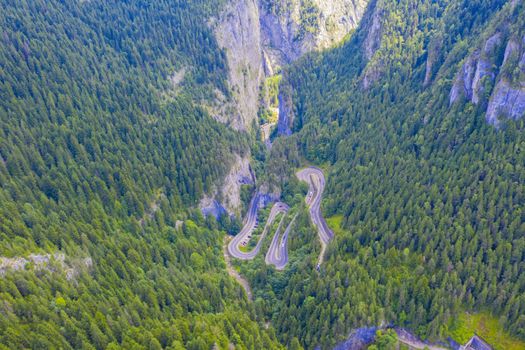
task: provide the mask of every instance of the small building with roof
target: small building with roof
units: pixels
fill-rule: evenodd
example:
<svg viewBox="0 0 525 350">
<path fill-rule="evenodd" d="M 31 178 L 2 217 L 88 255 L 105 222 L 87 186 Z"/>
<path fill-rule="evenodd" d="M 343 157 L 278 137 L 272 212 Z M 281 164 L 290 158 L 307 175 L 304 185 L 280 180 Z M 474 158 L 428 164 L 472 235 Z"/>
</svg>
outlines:
<svg viewBox="0 0 525 350">
<path fill-rule="evenodd" d="M 485 341 L 480 337 L 478 335 L 474 335 L 466 344 L 460 347 L 460 350 L 492 350 L 492 347 Z"/>
</svg>

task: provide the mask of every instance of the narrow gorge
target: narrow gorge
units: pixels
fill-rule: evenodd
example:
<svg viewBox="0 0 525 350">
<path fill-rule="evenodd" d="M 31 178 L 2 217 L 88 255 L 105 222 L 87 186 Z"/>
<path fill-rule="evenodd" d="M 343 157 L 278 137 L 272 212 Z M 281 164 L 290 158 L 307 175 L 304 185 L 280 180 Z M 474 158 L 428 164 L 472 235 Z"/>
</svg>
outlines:
<svg viewBox="0 0 525 350">
<path fill-rule="evenodd" d="M 375 350 L 442 349 L 524 350 L 525 342 L 525 0 L 0 0 L 0 349 L 181 350 Z"/>
<path fill-rule="evenodd" d="M 270 145 L 270 135 L 275 127 L 280 135 L 290 135 L 294 112 L 291 88 L 284 86 L 280 89 L 281 73 L 283 68 L 310 52 L 326 49 L 338 44 L 352 31 L 357 27 L 367 6 L 367 0 L 338 0 L 334 1 L 318 0 L 301 1 L 297 0 L 236 0 L 227 2 L 220 15 L 211 19 L 209 24 L 215 34 L 217 41 L 226 54 L 228 65 L 228 87 L 231 94 L 229 99 L 217 90 L 215 100 L 207 107 L 214 118 L 236 130 L 251 131 L 259 129 L 264 140 Z M 255 176 L 249 174 L 248 154 L 236 156 L 230 172 L 219 188 L 202 199 L 199 206 L 203 213 L 218 216 L 223 213 L 231 215 L 239 215 L 240 197 L 240 188 L 242 184 L 255 184 Z"/>
</svg>

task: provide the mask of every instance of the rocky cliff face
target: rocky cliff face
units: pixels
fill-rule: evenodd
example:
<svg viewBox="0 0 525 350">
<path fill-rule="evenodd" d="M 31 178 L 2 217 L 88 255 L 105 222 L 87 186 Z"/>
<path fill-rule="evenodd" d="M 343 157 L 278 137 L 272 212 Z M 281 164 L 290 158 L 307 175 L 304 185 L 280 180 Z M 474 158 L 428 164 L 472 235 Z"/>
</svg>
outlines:
<svg viewBox="0 0 525 350">
<path fill-rule="evenodd" d="M 225 51 L 229 67 L 229 77 L 228 81 L 231 98 L 216 91 L 216 101 L 207 107 L 212 116 L 238 130 L 249 130 L 258 116 L 260 87 L 265 77 L 272 76 L 281 67 L 297 59 L 307 52 L 326 48 L 342 40 L 352 29 L 356 28 L 365 10 L 368 0 L 233 0 L 227 2 L 219 15 L 209 23 L 215 33 L 218 43 Z M 235 214 L 240 210 L 240 190 L 239 177 L 248 178 L 249 159 L 238 157 L 230 173 L 224 180 L 222 186 L 202 200 L 199 206 L 204 214 L 218 216 L 224 213 Z M 280 118 L 278 128 L 285 134 L 290 134 L 290 124 L 293 119 L 291 92 L 279 95 L 280 105 L 284 107 L 279 113 Z"/>
<path fill-rule="evenodd" d="M 365 56 L 367 60 L 371 60 L 376 52 L 379 48 L 381 43 L 381 37 L 382 25 L 381 21 L 382 15 L 381 7 L 377 6 L 377 2 L 376 2 L 371 16 L 371 20 L 368 23 L 367 35 L 366 39 L 364 43 L 364 50 Z"/>
<path fill-rule="evenodd" d="M 261 37 L 264 53 L 274 71 L 287 64 L 292 62 L 308 52 L 327 48 L 340 42 L 349 32 L 357 27 L 365 11 L 369 0 L 336 0 L 332 1 L 318 0 L 299 1 L 295 0 L 260 0 L 261 28 Z M 291 125 L 293 121 L 293 104 L 291 91 L 284 91 L 279 94 L 280 109 L 279 114 L 278 130 L 280 135 L 289 135 L 291 131 Z"/>
<path fill-rule="evenodd" d="M 250 167 L 248 155 L 243 157 L 236 155 L 235 160 L 232 167 L 220 186 L 208 196 L 204 197 L 200 202 L 199 206 L 204 215 L 211 215 L 218 217 L 224 214 L 235 215 L 239 215 L 241 208 L 241 199 L 240 201 L 241 186 L 247 184 L 255 184 L 255 179 Z"/>
<path fill-rule="evenodd" d="M 30 254 L 27 258 L 23 257 L 16 257 L 10 258 L 4 257 L 0 257 L 0 277 L 4 276 L 8 273 L 23 271 L 31 269 L 37 271 L 47 271 L 51 273 L 64 273 L 67 280 L 71 280 L 78 276 L 81 271 L 87 271 L 91 269 L 93 265 L 92 257 L 78 258 L 66 257 L 62 252 L 57 252 L 53 254 Z"/>
<path fill-rule="evenodd" d="M 278 130 L 278 134 L 287 136 L 291 135 L 291 126 L 294 118 L 293 105 L 291 94 L 291 89 L 287 86 L 281 89 L 278 96 L 279 100 L 279 107 Z"/>
<path fill-rule="evenodd" d="M 450 104 L 454 103 L 462 96 L 466 97 L 468 100 L 472 100 L 473 82 L 473 78 L 475 74 L 475 69 L 477 60 L 479 56 L 479 53 L 474 53 L 468 57 L 458 73 L 455 80 L 450 93 Z"/>
<path fill-rule="evenodd" d="M 384 22 L 389 18 L 382 0 L 376 0 L 369 3 L 369 10 L 364 21 L 364 31 L 366 34 L 362 49 L 364 57 L 366 60 L 367 64 L 362 74 L 361 82 L 364 89 L 368 89 L 372 85 L 381 78 L 384 69 L 387 62 L 380 58 L 376 54 L 381 49 L 383 36 L 386 28 Z"/>
<path fill-rule="evenodd" d="M 219 45 L 225 50 L 229 67 L 229 85 L 233 101 L 225 104 L 224 101 L 219 101 L 222 108 L 217 111 L 217 119 L 231 124 L 236 129 L 245 130 L 250 128 L 252 121 L 256 119 L 258 108 L 259 87 L 264 76 L 263 60 L 260 33 L 259 14 L 257 0 L 235 0 L 227 3 L 223 12 L 212 25 Z M 229 108 L 223 108 L 229 104 Z"/>
<path fill-rule="evenodd" d="M 488 123 L 498 127 L 501 118 L 508 118 L 517 119 L 523 117 L 525 113 L 525 35 L 522 39 L 506 36 L 501 32 L 496 32 L 485 41 L 482 48 L 475 51 L 467 57 L 457 74 L 449 96 L 451 106 L 462 98 L 476 105 L 486 105 L 486 119 Z M 499 53 L 504 47 L 504 55 L 501 61 Z"/>
<path fill-rule="evenodd" d="M 328 48 L 342 40 L 352 29 L 356 28 L 363 14 L 367 4 L 368 0 L 311 0 L 307 1 L 289 0 L 277 0 L 273 1 L 261 0 L 260 4 L 262 39 L 264 47 L 274 67 L 282 66 L 291 62 L 310 51 Z"/>
<path fill-rule="evenodd" d="M 477 50 L 467 58 L 454 83 L 450 96 L 450 103 L 453 103 L 462 95 L 475 104 L 479 104 L 485 89 L 483 82 L 488 82 L 493 83 L 496 76 L 494 68 L 496 64 L 497 56 L 496 52 L 502 44 L 502 37 L 501 33 L 496 33 L 486 41 L 482 50 Z"/>
<path fill-rule="evenodd" d="M 210 111 L 220 121 L 231 124 L 236 129 L 249 129 L 257 116 L 259 91 L 263 78 L 274 74 L 278 68 L 295 60 L 307 52 L 326 48 L 342 40 L 352 29 L 356 28 L 366 8 L 367 0 L 304 0 L 234 0 L 227 3 L 219 16 L 210 23 L 213 28 L 220 46 L 226 51 L 229 67 L 229 84 L 233 101 L 228 102 L 224 96 L 217 96 L 218 102 Z"/>
<path fill-rule="evenodd" d="M 517 119 L 524 117 L 525 113 L 525 86 L 513 88 L 507 81 L 501 80 L 497 84 L 491 97 L 489 105 L 487 109 L 486 118 L 487 122 L 496 126 L 500 123 L 499 118 L 502 117 Z"/>
</svg>

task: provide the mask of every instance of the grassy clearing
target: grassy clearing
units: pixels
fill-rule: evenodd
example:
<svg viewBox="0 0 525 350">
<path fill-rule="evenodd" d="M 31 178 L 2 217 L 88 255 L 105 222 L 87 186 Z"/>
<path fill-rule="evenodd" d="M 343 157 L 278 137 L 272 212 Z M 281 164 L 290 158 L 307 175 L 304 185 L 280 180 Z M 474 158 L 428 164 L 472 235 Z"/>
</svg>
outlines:
<svg viewBox="0 0 525 350">
<path fill-rule="evenodd" d="M 499 323 L 498 319 L 494 317 L 489 313 L 485 312 L 478 313 L 463 313 L 456 319 L 452 321 L 449 328 L 451 338 L 464 345 L 475 333 L 484 339 L 496 350 L 521 350 L 525 349 L 525 342 L 512 338 L 502 327 Z"/>
<path fill-rule="evenodd" d="M 499 322 L 498 318 L 494 317 L 489 312 L 481 312 L 479 313 L 462 313 L 449 324 L 449 333 L 450 337 L 459 343 L 464 345 L 475 333 L 484 339 L 496 350 L 525 350 L 525 342 L 519 340 L 511 337 L 502 327 Z M 337 214 L 326 219 L 328 225 L 334 232 L 337 235 L 343 234 L 346 230 L 342 228 L 343 215 Z"/>
<path fill-rule="evenodd" d="M 327 218 L 326 219 L 329 228 L 333 230 L 334 234 L 338 235 L 342 234 L 346 231 L 342 228 L 343 215 L 339 214 L 338 214 L 331 217 Z"/>
</svg>

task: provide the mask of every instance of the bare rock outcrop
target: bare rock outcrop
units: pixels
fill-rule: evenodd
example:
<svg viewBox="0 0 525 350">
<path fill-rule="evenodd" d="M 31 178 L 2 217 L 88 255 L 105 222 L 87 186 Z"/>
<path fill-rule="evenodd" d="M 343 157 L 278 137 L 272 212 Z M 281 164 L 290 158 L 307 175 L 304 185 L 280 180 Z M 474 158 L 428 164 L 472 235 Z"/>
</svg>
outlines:
<svg viewBox="0 0 525 350">
<path fill-rule="evenodd" d="M 502 65 L 503 68 L 507 68 L 508 71 L 512 71 L 512 68 L 517 66 L 519 70 L 518 72 L 522 75 L 516 79 L 512 76 L 511 79 L 516 80 L 516 84 L 520 85 L 521 87 L 525 87 L 525 79 L 522 77 L 525 76 L 525 35 L 521 41 L 515 38 L 511 38 L 508 42 L 506 47 Z"/>
<path fill-rule="evenodd" d="M 477 50 L 467 57 L 456 77 L 450 93 L 450 105 L 454 104 L 463 95 L 467 101 L 477 105 L 484 101 L 483 96 L 489 96 L 486 113 L 487 122 L 497 127 L 500 123 L 500 118 L 518 119 L 523 117 L 525 113 L 525 60 L 525 37 L 519 40 L 514 37 L 507 38 L 506 43 L 501 33 L 496 33 L 489 38 L 483 46 L 482 50 Z M 500 65 L 497 61 L 497 53 L 504 43 L 506 47 Z M 488 78 L 489 86 L 496 84 L 492 91 L 485 91 L 485 83 Z"/>
<path fill-rule="evenodd" d="M 251 184 L 255 184 L 255 179 L 249 163 L 249 157 L 247 156 L 242 157 L 238 155 L 235 155 L 235 161 L 229 172 L 223 180 L 220 186 L 217 188 L 210 194 L 201 199 L 199 207 L 203 215 L 212 215 L 217 218 L 224 214 L 235 215 L 239 215 L 241 208 L 241 201 L 240 197 L 242 185 Z"/>
<path fill-rule="evenodd" d="M 364 47 L 365 56 L 367 60 L 371 60 L 374 55 L 379 48 L 381 43 L 381 37 L 382 25 L 381 23 L 382 13 L 379 7 L 375 5 L 372 15 L 369 27 L 367 32 L 367 36 Z"/>
<path fill-rule="evenodd" d="M 271 76 L 281 67 L 297 59 L 308 52 L 329 47 L 339 42 L 352 30 L 356 28 L 365 10 L 368 0 L 311 0 L 307 1 L 289 0 L 234 0 L 226 4 L 220 15 L 210 22 L 220 47 L 225 50 L 229 68 L 229 89 L 232 95 L 230 99 L 216 90 L 216 102 L 207 108 L 217 120 L 226 123 L 239 130 L 248 130 L 257 116 L 260 86 L 265 76 Z"/>
<path fill-rule="evenodd" d="M 481 98 L 484 92 L 484 80 L 487 79 L 493 84 L 498 72 L 495 69 L 495 63 L 496 51 L 502 43 L 502 36 L 499 32 L 489 38 L 485 43 L 482 50 L 477 50 L 467 57 L 462 67 L 456 76 L 450 95 L 450 104 L 455 103 L 461 95 L 471 102 L 477 105 L 481 102 Z"/>
<path fill-rule="evenodd" d="M 25 270 L 41 271 L 43 270 L 55 273 L 64 273 L 67 280 L 72 280 L 83 270 L 87 270 L 91 268 L 93 264 L 91 257 L 81 258 L 66 258 L 65 254 L 59 252 L 52 254 L 31 254 L 26 257 L 16 257 L 10 258 L 4 257 L 0 257 L 0 277 L 10 272 L 15 272 Z"/>
<path fill-rule="evenodd" d="M 229 68 L 229 85 L 233 101 L 233 108 L 225 109 L 219 109 L 216 119 L 227 122 L 236 129 L 245 130 L 249 128 L 252 122 L 257 117 L 259 88 L 264 75 L 262 49 L 260 37 L 260 28 L 258 4 L 255 0 L 237 0 L 226 3 L 225 9 L 212 24 L 219 46 L 225 50 Z M 223 100 L 220 105 L 225 105 Z"/>
<path fill-rule="evenodd" d="M 493 69 L 493 62 L 495 61 L 496 53 L 495 52 L 502 43 L 502 36 L 500 33 L 496 33 L 487 40 L 485 44 L 479 59 L 478 60 L 476 70 L 472 84 L 472 101 L 475 105 L 480 103 L 481 94 L 485 91 L 482 83 L 484 78 L 488 78 L 492 83 L 496 77 L 496 73 Z"/>
<path fill-rule="evenodd" d="M 473 99 L 472 98 L 473 90 L 472 86 L 475 73 L 476 65 L 479 56 L 479 52 L 476 52 L 471 55 L 467 57 L 465 61 L 457 75 L 451 90 L 450 95 L 450 104 L 455 103 L 459 98 L 462 95 L 469 100 Z"/>
<path fill-rule="evenodd" d="M 295 34 L 298 30 L 297 17 L 294 21 L 294 17 L 298 16 L 295 11 L 280 16 L 271 12 L 262 5 L 261 8 L 261 16 L 260 20 L 262 33 L 261 33 L 264 47 L 272 67 L 279 67 L 295 60 L 300 56 L 303 50 L 301 42 L 295 40 Z"/>
<path fill-rule="evenodd" d="M 288 0 L 265 1 L 260 0 L 261 25 L 263 45 L 268 53 L 274 67 L 280 67 L 293 61 L 308 52 L 327 48 L 341 41 L 351 30 L 356 28 L 366 8 L 368 0 L 312 0 L 308 1 Z"/>
<path fill-rule="evenodd" d="M 254 177 L 250 166 L 248 157 L 241 157 L 237 155 L 235 163 L 226 177 L 221 188 L 222 202 L 227 210 L 231 213 L 238 213 L 241 208 L 240 194 L 242 185 L 249 185 L 254 184 Z"/>
<path fill-rule="evenodd" d="M 381 67 L 380 63 L 376 62 L 377 63 L 370 64 L 367 66 L 364 72 L 362 80 L 362 85 L 365 90 L 369 88 L 369 87 L 373 85 L 373 83 L 379 80 L 381 76 Z"/>
<path fill-rule="evenodd" d="M 219 194 L 215 191 L 211 196 L 207 195 L 202 198 L 199 204 L 199 208 L 204 216 L 212 216 L 218 219 L 220 217 L 228 213 L 226 209 L 221 205 L 216 198 Z"/>
<path fill-rule="evenodd" d="M 519 66 L 522 71 L 525 71 L 525 53 L 524 51 L 522 57 L 521 55 L 521 59 L 519 65 Z M 525 46 L 525 43 L 522 45 Z"/>
<path fill-rule="evenodd" d="M 492 70 L 492 64 L 488 61 L 482 58 L 478 60 L 476 70 L 472 84 L 472 94 L 471 99 L 474 104 L 479 104 L 481 97 L 480 97 L 484 90 L 482 83 L 482 79 L 486 77 L 492 81 L 494 80 L 495 76 L 494 72 Z"/>
<path fill-rule="evenodd" d="M 505 117 L 513 119 L 517 119 L 522 118 L 525 114 L 525 87 L 517 88 L 511 87 L 509 83 L 503 80 L 500 80 L 495 88 L 490 100 L 487 110 L 486 117 L 487 122 L 497 127 L 500 124 L 499 117 Z"/>
<path fill-rule="evenodd" d="M 326 48 L 339 42 L 352 30 L 356 28 L 365 10 L 368 0 L 242 0 L 227 1 L 217 17 L 211 20 L 209 24 L 215 34 L 219 46 L 225 51 L 229 70 L 228 82 L 230 95 L 215 90 L 216 100 L 205 106 L 214 118 L 238 130 L 249 130 L 257 118 L 261 85 L 265 77 L 271 76 L 278 71 L 280 67 L 297 59 L 307 52 Z M 248 157 L 237 157 L 233 167 L 220 186 L 201 200 L 199 207 L 205 215 L 213 215 L 217 217 L 225 213 L 236 214 L 240 212 L 240 186 L 247 181 L 254 182 L 249 166 Z M 290 126 L 293 120 L 293 104 L 291 90 L 279 96 L 280 106 L 278 129 L 283 134 L 291 134 Z"/>
<path fill-rule="evenodd" d="M 366 30 L 366 36 L 362 49 L 365 57 L 368 63 L 363 72 L 361 81 L 362 86 L 365 90 L 372 86 L 376 81 L 380 79 L 382 73 L 384 62 L 375 57 L 377 52 L 381 47 L 381 42 L 384 28 L 383 25 L 382 20 L 385 16 L 384 10 L 376 0 L 375 2 L 369 6 L 373 6 L 370 15 L 367 19 Z"/>
<path fill-rule="evenodd" d="M 278 134 L 288 136 L 292 134 L 291 127 L 294 119 L 293 104 L 291 94 L 291 88 L 286 86 L 281 89 L 278 96 L 279 100 L 279 107 L 278 130 Z"/>
<path fill-rule="evenodd" d="M 515 40 L 514 39 L 510 39 L 507 44 L 505 51 L 503 62 L 503 66 L 504 66 L 509 63 L 510 58 L 514 55 L 518 55 L 520 47 L 519 43 Z M 525 52 L 523 58 L 525 59 Z"/>
<path fill-rule="evenodd" d="M 322 49 L 327 48 L 339 42 L 353 29 L 357 28 L 367 6 L 369 0 L 338 0 L 332 1 L 322 0 L 318 0 L 317 5 L 320 10 L 320 25 L 318 34 L 315 39 L 315 49 Z"/>
</svg>

